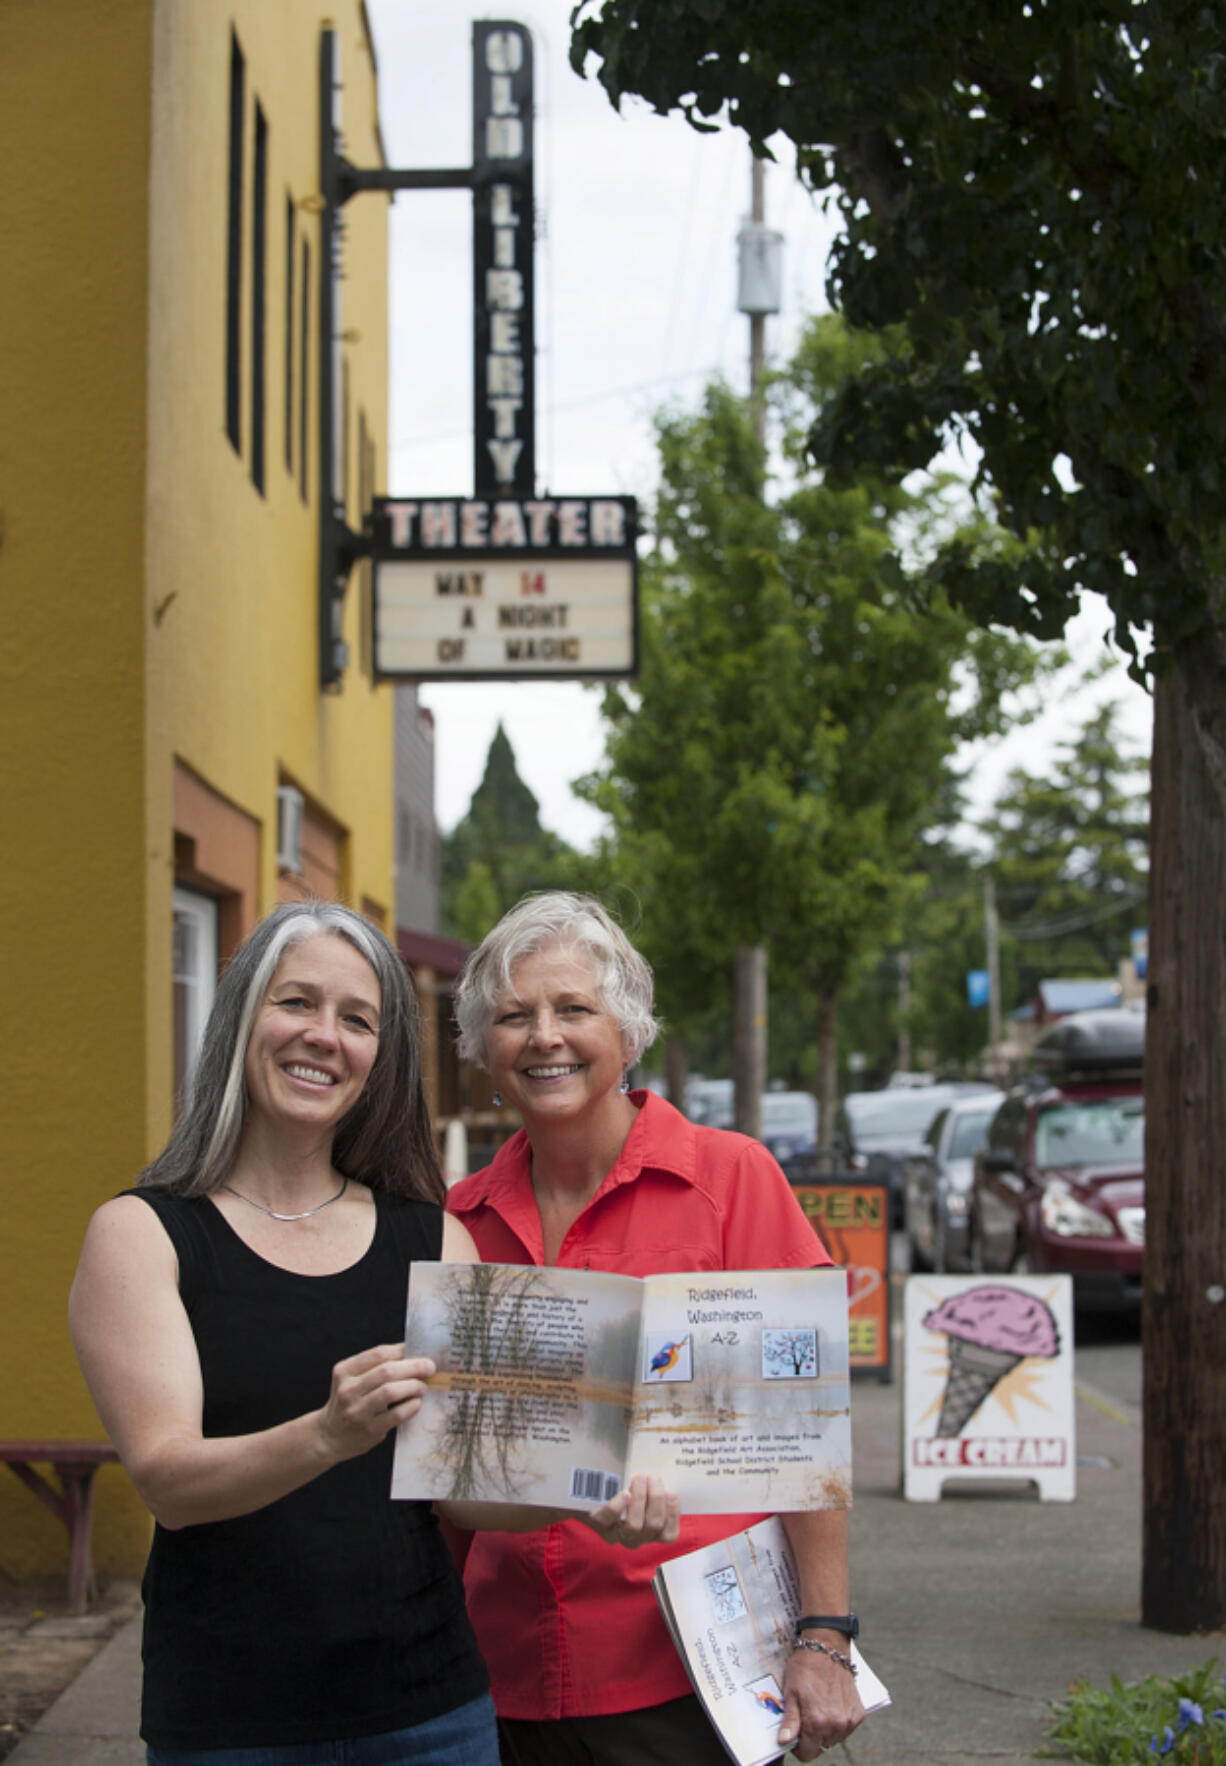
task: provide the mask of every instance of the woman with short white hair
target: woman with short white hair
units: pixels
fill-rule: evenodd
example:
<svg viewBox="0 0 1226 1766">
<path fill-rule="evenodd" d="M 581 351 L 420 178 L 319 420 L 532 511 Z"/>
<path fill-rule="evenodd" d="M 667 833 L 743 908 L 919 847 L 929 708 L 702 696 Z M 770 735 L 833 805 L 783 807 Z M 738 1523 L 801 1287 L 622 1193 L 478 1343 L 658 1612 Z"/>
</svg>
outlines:
<svg viewBox="0 0 1226 1766">
<path fill-rule="evenodd" d="M 629 1072 L 656 1034 L 651 969 L 597 899 L 552 891 L 525 898 L 503 918 L 468 961 L 456 996 L 459 1053 L 489 1069 L 501 1101 L 520 1113 L 524 1125 L 486 1169 L 452 1187 L 447 1206 L 471 1233 L 484 1261 L 604 1270 L 641 1276 L 667 1271 L 814 1267 L 830 1261 L 776 1164 L 760 1142 L 695 1125 L 653 1093 L 629 1090 Z M 622 1553 L 571 1520 L 527 1536 L 485 1531 L 474 1536 L 464 1564 L 468 1606 L 491 1676 L 505 1766 L 723 1766 L 725 1752 L 692 1692 L 650 1590 L 659 1563 L 739 1531 L 761 1515 L 683 1518 L 677 1541 Z M 806 1761 L 846 1738 L 863 1715 L 848 1657 L 846 1515 L 840 1510 L 783 1516 L 801 1571 L 805 1640 L 788 1663 L 779 1745 Z"/>
</svg>

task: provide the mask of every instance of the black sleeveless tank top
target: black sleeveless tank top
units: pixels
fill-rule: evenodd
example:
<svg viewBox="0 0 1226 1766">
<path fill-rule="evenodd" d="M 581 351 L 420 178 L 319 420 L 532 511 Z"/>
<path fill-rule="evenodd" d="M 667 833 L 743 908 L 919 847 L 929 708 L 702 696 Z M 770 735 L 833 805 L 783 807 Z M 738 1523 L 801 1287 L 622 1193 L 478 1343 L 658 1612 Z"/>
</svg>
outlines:
<svg viewBox="0 0 1226 1766">
<path fill-rule="evenodd" d="M 465 1610 L 461 1584 L 429 1504 L 389 1499 L 393 1437 L 248 1516 L 173 1530 L 156 1527 L 143 1585 L 145 1605 L 142 1737 L 155 1747 L 195 1749 L 277 1745 L 357 1738 L 426 1722 L 481 1695 L 489 1684 Z M 203 1375 L 205 1436 L 226 1436 L 261 1430 L 323 1405 L 334 1363 L 376 1344 L 402 1341 L 408 1263 L 440 1257 L 443 1215 L 435 1206 L 376 1195 L 376 1229 L 368 1252 L 351 1268 L 326 1276 L 302 1276 L 271 1265 L 249 1248 L 211 1202 L 146 1189 L 131 1191 L 154 1209 L 178 1252 L 180 1292 L 195 1336 Z"/>
</svg>

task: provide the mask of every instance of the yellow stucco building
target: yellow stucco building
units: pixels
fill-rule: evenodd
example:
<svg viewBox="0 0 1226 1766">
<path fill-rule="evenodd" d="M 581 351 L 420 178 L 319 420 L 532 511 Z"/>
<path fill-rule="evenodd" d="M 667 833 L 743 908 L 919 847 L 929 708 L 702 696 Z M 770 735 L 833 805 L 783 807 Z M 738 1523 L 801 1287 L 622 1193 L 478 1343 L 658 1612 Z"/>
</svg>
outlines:
<svg viewBox="0 0 1226 1766">
<path fill-rule="evenodd" d="M 98 1437 L 102 1433 L 68 1346 L 64 1306 L 89 1213 L 127 1184 L 165 1138 L 219 961 L 276 899 L 310 890 L 344 898 L 391 928 L 393 895 L 391 701 L 371 680 L 366 582 L 354 571 L 340 628 L 350 656 L 338 691 L 321 689 L 318 575 L 321 489 L 320 376 L 319 56 L 325 22 L 335 31 L 346 154 L 358 164 L 381 165 L 373 44 L 361 0 L 336 0 L 325 14 L 298 0 L 5 0 L 0 15 L 0 431 L 0 779 L 5 996 L 20 1009 L 3 1092 L 3 1247 L 0 1438 Z M 345 211 L 343 321 L 335 373 L 335 450 L 351 525 L 383 481 L 387 427 L 387 197 L 365 194 Z M 67 1543 L 57 1520 L 0 1467 L 0 1570 L 14 1576 L 62 1569 Z M 133 1573 L 143 1559 L 150 1524 L 120 1468 L 107 1465 L 98 1476 L 93 1554 L 99 1571 Z"/>
</svg>

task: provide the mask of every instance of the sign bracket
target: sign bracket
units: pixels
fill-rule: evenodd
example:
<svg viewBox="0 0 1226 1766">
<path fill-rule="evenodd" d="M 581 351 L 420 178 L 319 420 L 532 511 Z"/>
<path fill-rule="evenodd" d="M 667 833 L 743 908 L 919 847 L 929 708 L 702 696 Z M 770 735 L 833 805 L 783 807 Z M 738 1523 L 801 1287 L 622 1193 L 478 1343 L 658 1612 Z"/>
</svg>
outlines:
<svg viewBox="0 0 1226 1766">
<path fill-rule="evenodd" d="M 338 691 L 349 659 L 341 628 L 345 598 L 354 563 L 369 558 L 372 568 L 372 670 L 374 680 L 489 678 L 596 679 L 633 675 L 638 669 L 636 510 L 632 497 L 536 494 L 532 41 L 525 25 L 489 18 L 473 24 L 473 153 L 470 167 L 387 168 L 353 165 L 342 149 L 337 35 L 330 27 L 321 30 L 319 55 L 319 193 L 310 203 L 320 226 L 318 439 L 319 537 L 318 592 L 319 677 L 322 690 Z M 473 198 L 473 496 L 375 499 L 358 532 L 349 525 L 336 424 L 342 419 L 342 210 L 358 194 L 466 188 Z"/>
<path fill-rule="evenodd" d="M 340 91 L 335 31 L 321 31 L 319 63 L 319 126 L 320 148 L 319 193 L 320 258 L 318 284 L 320 349 L 318 412 L 319 567 L 318 572 L 319 683 L 324 690 L 339 691 L 349 651 L 341 635 L 341 623 L 349 579 L 354 565 L 372 553 L 370 532 L 354 530 L 346 521 L 344 487 L 337 484 L 336 428 L 339 374 L 339 344 L 340 212 L 348 201 L 364 192 L 474 188 L 474 168 L 391 168 L 354 166 L 340 150 L 337 105 Z"/>
</svg>

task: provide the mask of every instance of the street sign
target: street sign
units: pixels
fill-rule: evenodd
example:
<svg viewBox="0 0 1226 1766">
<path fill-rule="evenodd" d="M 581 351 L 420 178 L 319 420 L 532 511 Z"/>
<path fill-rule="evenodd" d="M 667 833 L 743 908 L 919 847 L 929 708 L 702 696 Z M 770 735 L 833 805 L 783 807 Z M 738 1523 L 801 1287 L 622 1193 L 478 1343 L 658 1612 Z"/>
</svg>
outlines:
<svg viewBox="0 0 1226 1766">
<path fill-rule="evenodd" d="M 1130 935 L 1131 950 L 1136 977 L 1141 980 L 1147 978 L 1148 954 L 1148 929 L 1133 929 Z"/>
<path fill-rule="evenodd" d="M 968 1004 L 974 1008 L 989 1004 L 991 984 L 989 970 L 974 970 L 967 972 L 966 987 Z"/>
<path fill-rule="evenodd" d="M 392 680 L 602 678 L 634 675 L 637 668 L 637 511 L 633 497 L 375 499 L 372 519 L 374 670 L 376 678 Z"/>
</svg>

